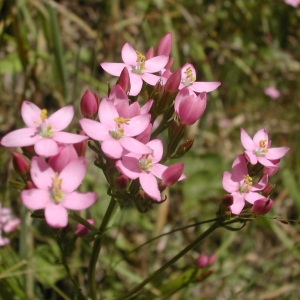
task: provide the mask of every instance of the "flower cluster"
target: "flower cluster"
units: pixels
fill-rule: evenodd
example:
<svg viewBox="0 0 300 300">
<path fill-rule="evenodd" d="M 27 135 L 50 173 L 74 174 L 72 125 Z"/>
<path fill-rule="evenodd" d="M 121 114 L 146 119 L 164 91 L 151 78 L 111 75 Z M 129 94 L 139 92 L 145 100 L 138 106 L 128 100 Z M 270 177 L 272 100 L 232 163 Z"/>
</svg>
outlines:
<svg viewBox="0 0 300 300">
<path fill-rule="evenodd" d="M 252 207 L 252 211 L 257 214 L 265 214 L 273 207 L 273 202 L 269 197 L 272 187 L 268 182 L 270 176 L 271 176 L 277 172 L 280 166 L 280 159 L 289 151 L 290 147 L 285 147 L 271 148 L 271 140 L 269 140 L 267 130 L 262 128 L 251 138 L 247 132 L 243 129 L 241 129 L 241 143 L 245 149 L 244 153 L 238 156 L 234 161 L 232 167 L 232 172 L 225 171 L 223 175 L 223 187 L 232 197 L 232 202 L 230 205 L 230 209 L 232 213 L 237 215 L 241 213 L 245 205 L 245 201 L 253 205 Z M 255 184 L 254 180 L 254 174 L 257 178 L 257 170 L 259 171 L 260 177 Z"/>
<path fill-rule="evenodd" d="M 15 217 L 13 214 L 12 210 L 9 208 L 3 207 L 1 203 L 0 204 L 0 247 L 3 246 L 7 245 L 10 241 L 9 237 L 5 237 L 4 238 L 3 233 L 8 233 L 12 232 L 18 228 L 20 224 L 20 219 Z"/>
</svg>

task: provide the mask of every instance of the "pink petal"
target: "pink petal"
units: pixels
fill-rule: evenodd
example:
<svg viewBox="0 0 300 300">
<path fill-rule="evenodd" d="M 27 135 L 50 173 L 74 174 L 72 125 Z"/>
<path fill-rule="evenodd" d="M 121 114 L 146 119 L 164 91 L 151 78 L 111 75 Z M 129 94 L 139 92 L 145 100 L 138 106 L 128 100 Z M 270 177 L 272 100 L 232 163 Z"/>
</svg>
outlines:
<svg viewBox="0 0 300 300">
<path fill-rule="evenodd" d="M 140 168 L 138 159 L 131 157 L 127 157 L 125 156 L 121 159 L 123 160 L 118 160 L 115 165 L 121 173 L 132 179 L 136 179 L 140 176 L 141 170 Z"/>
<path fill-rule="evenodd" d="M 83 180 L 85 176 L 87 167 L 87 163 L 85 157 L 77 157 L 79 158 L 73 160 L 63 168 L 59 175 L 59 178 L 63 180 L 61 186 L 63 191 L 67 193 L 73 192 L 80 185 Z"/>
<path fill-rule="evenodd" d="M 149 73 L 145 73 L 142 75 L 142 79 L 147 83 L 150 85 L 154 86 L 161 78 L 160 76 Z"/>
<path fill-rule="evenodd" d="M 190 87 L 192 90 L 198 93 L 205 92 L 211 92 L 217 89 L 221 84 L 221 82 L 193 82 Z"/>
<path fill-rule="evenodd" d="M 36 143 L 40 138 L 40 137 L 35 128 L 22 128 L 13 131 L 5 135 L 1 140 L 1 144 L 6 147 L 23 147 L 30 146 Z"/>
<path fill-rule="evenodd" d="M 269 151 L 265 154 L 265 158 L 269 159 L 270 160 L 276 160 L 281 158 L 287 154 L 287 152 L 291 149 L 288 147 L 280 147 L 276 148 L 271 148 L 267 150 Z"/>
<path fill-rule="evenodd" d="M 100 102 L 99 109 L 99 119 L 102 124 L 110 126 L 115 127 L 116 123 L 115 123 L 114 119 L 119 117 L 119 114 L 116 108 L 112 102 L 107 100 L 105 98 Z"/>
<path fill-rule="evenodd" d="M 22 118 L 27 127 L 30 127 L 34 128 L 38 127 L 39 124 L 38 124 L 41 120 L 41 110 L 38 106 L 31 102 L 27 101 L 23 101 L 21 108 L 21 112 Z"/>
<path fill-rule="evenodd" d="M 110 139 L 102 142 L 101 147 L 102 151 L 109 157 L 115 159 L 120 159 L 123 153 L 123 148 L 121 145 L 120 140 Z"/>
<path fill-rule="evenodd" d="M 239 155 L 234 161 L 233 163 L 232 170 L 232 174 L 231 179 L 236 182 L 239 182 L 243 180 L 245 175 L 249 174 L 248 173 L 248 169 L 247 166 L 246 161 L 243 155 Z"/>
<path fill-rule="evenodd" d="M 146 115 L 141 115 L 131 118 L 128 125 L 125 124 L 123 127 L 124 129 L 124 135 L 127 136 L 132 137 L 137 135 L 143 132 L 148 126 L 150 122 L 151 116 L 150 114 L 144 114 Z"/>
<path fill-rule="evenodd" d="M 51 202 L 46 206 L 45 211 L 45 215 L 46 221 L 51 227 L 58 228 L 66 227 L 68 224 L 68 213 L 61 203 L 55 204 L 57 203 Z"/>
<path fill-rule="evenodd" d="M 161 71 L 165 67 L 168 62 L 169 58 L 168 56 L 161 55 L 148 59 L 145 63 L 146 71 L 150 73 L 153 73 Z"/>
<path fill-rule="evenodd" d="M 264 157 L 257 157 L 257 161 L 264 166 L 269 167 L 275 167 L 274 163 L 270 161 Z"/>
<path fill-rule="evenodd" d="M 257 164 L 258 161 L 258 157 L 251 151 L 245 151 L 245 156 L 249 162 L 253 165 Z"/>
<path fill-rule="evenodd" d="M 114 76 L 120 76 L 120 75 L 122 71 L 126 65 L 123 63 L 115 63 L 105 62 L 100 64 L 103 69 L 108 73 Z"/>
<path fill-rule="evenodd" d="M 55 133 L 54 134 L 52 137 L 53 140 L 59 143 L 63 143 L 70 144 L 79 143 L 88 139 L 88 136 L 66 132 L 60 131 Z"/>
<path fill-rule="evenodd" d="M 153 151 L 153 163 L 157 163 L 158 162 L 162 159 L 163 153 L 163 144 L 161 140 L 159 139 L 155 139 L 147 143 L 147 146 L 151 148 Z"/>
<path fill-rule="evenodd" d="M 110 139 L 111 137 L 109 133 L 108 128 L 104 125 L 94 120 L 84 118 L 79 121 L 79 122 L 83 130 L 87 135 L 93 139 L 100 141 L 107 140 L 105 139 Z"/>
<path fill-rule="evenodd" d="M 40 189 L 49 190 L 52 186 L 52 180 L 55 176 L 55 172 L 54 171 L 48 164 L 45 160 L 39 157 L 33 157 L 32 159 L 31 166 L 30 175 L 31 173 L 31 178 L 35 185 Z"/>
<path fill-rule="evenodd" d="M 123 148 L 131 152 L 139 154 L 150 154 L 154 151 L 151 148 L 133 138 L 127 137 L 125 137 L 119 140 Z"/>
<path fill-rule="evenodd" d="M 242 194 L 238 193 L 234 193 L 232 194 L 233 198 L 233 203 L 230 207 L 230 209 L 232 213 L 237 215 L 241 212 L 245 205 L 244 196 Z"/>
<path fill-rule="evenodd" d="M 268 142 L 268 134 L 266 129 L 264 128 L 260 129 L 253 137 L 253 140 L 254 144 L 258 146 L 260 142 L 260 141 L 265 140 Z"/>
<path fill-rule="evenodd" d="M 65 196 L 63 203 L 62 203 L 65 208 L 75 210 L 80 210 L 85 209 L 89 207 L 94 204 L 98 197 L 96 193 L 94 192 L 81 193 L 79 192 L 73 192 Z"/>
<path fill-rule="evenodd" d="M 23 203 L 27 208 L 33 210 L 44 209 L 49 202 L 51 202 L 51 198 L 49 192 L 50 191 L 38 189 L 30 189 L 28 190 L 23 190 L 20 195 Z"/>
<path fill-rule="evenodd" d="M 238 191 L 239 187 L 239 182 L 234 181 L 231 179 L 232 175 L 227 171 L 226 170 L 223 174 L 222 184 L 224 189 L 228 192 L 230 193 Z"/>
<path fill-rule="evenodd" d="M 159 201 L 163 200 L 161 198 L 161 194 L 158 188 L 158 184 L 156 178 L 150 173 L 141 173 L 139 179 L 141 185 L 143 189 L 149 196 L 155 200 Z"/>
<path fill-rule="evenodd" d="M 48 138 L 42 138 L 35 143 L 34 148 L 36 154 L 44 157 L 48 157 L 53 156 L 58 154 L 59 150 L 57 143 L 53 140 Z"/>
<path fill-rule="evenodd" d="M 166 185 L 170 186 L 177 182 L 179 179 L 183 174 L 184 167 L 184 163 L 180 162 L 166 168 L 163 172 L 161 177 L 162 181 L 163 184 Z M 158 176 L 154 174 L 157 178 Z"/>
<path fill-rule="evenodd" d="M 252 204 L 257 200 L 262 198 L 264 197 L 260 194 L 256 192 L 250 192 L 246 194 L 245 195 L 245 200 L 250 203 Z"/>
<path fill-rule="evenodd" d="M 51 115 L 48 119 L 48 123 L 52 126 L 55 131 L 60 131 L 66 128 L 71 122 L 73 118 L 74 114 L 74 107 L 70 105 L 69 105 L 58 110 Z"/>
<path fill-rule="evenodd" d="M 151 173 L 156 177 L 160 179 L 162 178 L 164 171 L 166 171 L 168 167 L 164 165 L 157 163 L 155 165 L 154 163 L 152 170 L 151 168 Z M 181 173 L 179 176 L 180 176 L 183 174 Z M 177 179 L 176 181 L 178 181 Z"/>
<path fill-rule="evenodd" d="M 136 66 L 137 64 L 137 54 L 135 50 L 129 43 L 125 43 L 123 47 L 122 48 L 121 54 L 123 62 L 127 65 L 132 66 Z"/>
<path fill-rule="evenodd" d="M 129 73 L 130 79 L 130 83 L 131 87 L 130 90 L 129 95 L 134 96 L 138 95 L 141 90 L 143 85 L 143 81 L 140 75 L 131 72 Z"/>
<path fill-rule="evenodd" d="M 241 129 L 241 142 L 243 146 L 246 150 L 253 151 L 255 149 L 255 145 L 252 139 L 248 134 L 242 127 Z"/>
</svg>

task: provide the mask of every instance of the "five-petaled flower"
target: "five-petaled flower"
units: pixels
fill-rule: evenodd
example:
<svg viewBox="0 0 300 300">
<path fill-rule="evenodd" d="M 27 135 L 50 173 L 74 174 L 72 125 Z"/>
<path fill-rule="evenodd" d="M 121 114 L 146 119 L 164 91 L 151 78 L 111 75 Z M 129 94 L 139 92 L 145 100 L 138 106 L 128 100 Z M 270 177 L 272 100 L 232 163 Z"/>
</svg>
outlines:
<svg viewBox="0 0 300 300">
<path fill-rule="evenodd" d="M 104 62 L 100 64 L 103 69 L 110 74 L 119 77 L 125 66 L 128 69 L 129 73 L 131 89 L 130 90 L 129 95 L 136 96 L 141 90 L 143 85 L 143 81 L 153 86 L 157 83 L 160 78 L 160 76 L 153 74 L 162 70 L 166 65 L 168 61 L 169 57 L 164 55 L 156 56 L 148 59 L 141 53 L 135 50 L 129 43 L 125 43 L 122 49 L 121 55 L 124 63 L 118 63 Z"/>
<path fill-rule="evenodd" d="M 21 113 L 23 120 L 27 127 L 15 130 L 2 137 L 1 144 L 6 147 L 24 147 L 34 145 L 34 149 L 37 155 L 48 157 L 53 156 L 59 153 L 59 143 L 67 143 L 72 144 L 81 142 L 87 139 L 88 137 L 81 135 L 66 132 L 62 132 L 71 122 L 74 115 L 74 110 L 73 106 L 67 106 L 62 108 L 55 112 L 49 117 L 46 109 L 41 109 L 33 103 L 28 101 L 23 101 L 21 109 Z"/>
<path fill-rule="evenodd" d="M 234 160 L 232 168 L 232 173 L 225 171 L 223 174 L 223 181 L 222 179 L 223 188 L 232 195 L 233 199 L 233 203 L 230 207 L 231 212 L 238 215 L 244 207 L 246 201 L 252 204 L 257 200 L 264 198 L 261 194 L 256 192 L 264 189 L 268 182 L 268 176 L 264 175 L 258 183 L 254 184 L 251 176 L 249 176 L 248 171 L 246 160 L 244 155 L 240 155 Z"/>
<path fill-rule="evenodd" d="M 67 226 L 68 222 L 68 209 L 75 210 L 81 210 L 90 207 L 97 199 L 97 194 L 94 192 L 88 192 L 84 193 L 75 191 L 79 186 L 85 176 L 87 167 L 86 161 L 85 157 L 81 157 L 74 159 L 68 164 L 58 173 L 43 159 L 39 157 L 33 157 L 32 160 L 30 174 L 31 172 L 31 178 L 37 188 L 28 189 L 21 192 L 21 199 L 26 207 L 32 210 L 44 209 L 46 222 L 52 227 L 59 228 Z"/>
<path fill-rule="evenodd" d="M 290 149 L 289 147 L 285 147 L 271 148 L 271 141 L 269 140 L 267 130 L 264 128 L 261 129 L 254 135 L 253 140 L 242 127 L 241 132 L 241 142 L 245 150 L 245 155 L 247 159 L 253 165 L 259 162 L 261 164 L 267 167 L 273 167 L 275 166 L 273 161 L 275 161 L 282 158 Z"/>
</svg>

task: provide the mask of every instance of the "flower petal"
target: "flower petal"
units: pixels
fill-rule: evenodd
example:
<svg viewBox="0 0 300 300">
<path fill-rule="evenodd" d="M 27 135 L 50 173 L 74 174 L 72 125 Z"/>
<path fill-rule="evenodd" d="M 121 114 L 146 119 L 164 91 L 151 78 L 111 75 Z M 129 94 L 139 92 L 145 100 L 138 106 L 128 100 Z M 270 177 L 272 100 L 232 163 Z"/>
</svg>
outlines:
<svg viewBox="0 0 300 300">
<path fill-rule="evenodd" d="M 74 108 L 72 105 L 68 105 L 58 110 L 51 115 L 48 119 L 48 123 L 52 126 L 55 131 L 59 131 L 65 129 L 71 122 L 73 118 L 74 114 Z"/>
<path fill-rule="evenodd" d="M 102 141 L 111 138 L 111 137 L 109 133 L 108 127 L 94 120 L 86 119 L 88 118 L 84 118 L 79 121 L 79 122 L 83 130 L 87 135 L 93 139 L 100 141 Z"/>
<path fill-rule="evenodd" d="M 119 140 L 119 141 L 123 148 L 131 152 L 139 154 L 149 154 L 153 153 L 153 150 L 151 148 L 144 144 L 133 138 L 127 137 L 125 137 Z"/>
<path fill-rule="evenodd" d="M 35 128 L 21 128 L 8 133 L 1 140 L 1 144 L 6 147 L 24 147 L 34 145 L 40 138 Z"/>
<path fill-rule="evenodd" d="M 57 143 L 53 140 L 49 138 L 42 138 L 35 143 L 34 148 L 34 149 L 36 153 L 37 154 L 44 157 L 48 157 L 53 156 L 58 154 L 59 150 Z"/>
<path fill-rule="evenodd" d="M 86 173 L 87 167 L 86 157 L 78 157 L 65 166 L 61 172 L 60 171 L 59 178 L 63 180 L 62 181 L 61 186 L 63 191 L 67 193 L 73 192 L 80 185 L 84 178 Z"/>
<path fill-rule="evenodd" d="M 193 82 L 190 87 L 192 90 L 198 93 L 205 92 L 211 92 L 217 89 L 221 84 L 221 82 Z"/>
<path fill-rule="evenodd" d="M 123 47 L 122 46 L 121 54 L 123 62 L 127 65 L 132 66 L 136 66 L 137 64 L 137 54 L 134 48 L 129 43 L 125 43 Z"/>
<path fill-rule="evenodd" d="M 126 65 L 123 63 L 116 63 L 104 62 L 100 64 L 103 69 L 108 73 L 114 76 L 120 76 L 120 75 L 122 71 Z"/>
<path fill-rule="evenodd" d="M 287 154 L 287 152 L 291 149 L 288 147 L 279 147 L 275 148 L 271 148 L 267 150 L 269 151 L 265 154 L 265 158 L 269 159 L 270 160 L 276 160 L 281 158 Z"/>
<path fill-rule="evenodd" d="M 31 178 L 35 185 L 40 189 L 49 190 L 52 186 L 52 180 L 55 176 L 55 172 L 54 171 L 48 164 L 45 160 L 39 157 L 33 157 L 31 163 L 31 171 L 30 169 Z"/>
<path fill-rule="evenodd" d="M 245 205 L 245 203 L 244 196 L 242 194 L 238 193 L 232 193 L 233 199 L 233 203 L 230 207 L 230 209 L 232 213 L 237 215 L 241 212 Z"/>
<path fill-rule="evenodd" d="M 146 115 L 141 115 L 131 118 L 128 125 L 124 124 L 123 128 L 124 130 L 124 135 L 127 136 L 132 137 L 137 135 L 143 132 L 148 126 L 150 122 L 151 115 L 149 114 L 144 114 Z"/>
<path fill-rule="evenodd" d="M 109 101 L 104 98 L 100 103 L 99 108 L 99 119 L 102 124 L 114 127 L 116 126 L 114 119 L 119 117 L 119 114 L 116 108 L 111 101 Z"/>
<path fill-rule="evenodd" d="M 224 189 L 228 192 L 231 193 L 237 191 L 239 187 L 239 182 L 235 181 L 232 180 L 232 174 L 227 171 L 226 170 L 223 174 L 222 184 Z"/>
<path fill-rule="evenodd" d="M 121 173 L 122 173 L 132 179 L 136 179 L 140 176 L 141 172 L 140 165 L 139 167 L 139 162 L 137 158 L 124 156 L 123 155 L 122 160 L 118 160 L 115 165 Z"/>
<path fill-rule="evenodd" d="M 66 132 L 61 131 L 54 133 L 54 135 L 52 137 L 53 140 L 59 143 L 63 143 L 70 144 L 79 143 L 83 141 L 88 139 L 88 136 Z"/>
<path fill-rule="evenodd" d="M 31 127 L 34 128 L 38 127 L 41 120 L 41 110 L 38 106 L 31 102 L 27 101 L 23 101 L 21 108 L 21 112 L 22 118 L 27 127 Z"/>
<path fill-rule="evenodd" d="M 80 210 L 85 209 L 89 207 L 94 204 L 98 197 L 96 193 L 94 192 L 81 193 L 79 192 L 73 192 L 65 196 L 63 203 L 62 203 L 65 208 L 75 210 Z"/>
<path fill-rule="evenodd" d="M 156 178 L 150 173 L 141 173 L 139 179 L 141 185 L 143 189 L 149 196 L 155 200 L 159 201 L 163 200 L 161 198 L 161 194 L 158 188 L 158 184 Z"/>
<path fill-rule="evenodd" d="M 102 142 L 101 147 L 102 151 L 109 157 L 114 159 L 118 159 L 121 158 L 123 152 L 123 148 L 120 142 L 120 140 L 110 139 Z"/>
<path fill-rule="evenodd" d="M 160 55 L 160 56 L 153 57 L 147 60 L 146 61 L 145 63 L 146 71 L 152 73 L 158 72 L 162 70 L 166 65 L 168 63 L 169 57 L 164 55 Z"/>
<path fill-rule="evenodd" d="M 68 213 L 65 207 L 60 203 L 56 204 L 56 203 L 51 202 L 46 206 L 45 211 L 45 215 L 46 221 L 51 227 L 58 228 L 62 228 L 67 226 L 68 224 Z"/>
<path fill-rule="evenodd" d="M 246 150 L 253 151 L 255 149 L 255 145 L 252 139 L 246 131 L 242 128 L 241 129 L 241 142 L 243 146 Z"/>
<path fill-rule="evenodd" d="M 44 209 L 49 202 L 51 202 L 49 191 L 45 190 L 37 189 L 29 189 L 27 190 L 23 190 L 21 193 L 21 198 L 24 205 L 29 209 L 33 210 Z"/>
</svg>

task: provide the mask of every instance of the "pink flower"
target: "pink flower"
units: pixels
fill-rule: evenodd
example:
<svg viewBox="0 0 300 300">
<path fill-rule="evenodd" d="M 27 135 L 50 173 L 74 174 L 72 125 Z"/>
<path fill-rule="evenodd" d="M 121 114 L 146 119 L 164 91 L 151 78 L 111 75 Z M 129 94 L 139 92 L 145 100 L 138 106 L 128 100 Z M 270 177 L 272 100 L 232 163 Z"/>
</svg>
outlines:
<svg viewBox="0 0 300 300">
<path fill-rule="evenodd" d="M 273 99 L 276 99 L 280 97 L 281 96 L 281 92 L 275 87 L 274 86 L 270 86 L 268 87 L 264 90 L 264 92 L 265 94 Z"/>
<path fill-rule="evenodd" d="M 264 197 L 256 191 L 264 189 L 268 182 L 268 177 L 266 174 L 257 184 L 253 184 L 253 179 L 249 176 L 248 171 L 246 160 L 243 155 L 239 155 L 233 162 L 232 173 L 225 171 L 223 174 L 223 181 L 222 179 L 223 188 L 232 195 L 233 203 L 230 207 L 231 212 L 238 215 L 244 207 L 246 201 L 252 204 L 257 200 Z"/>
<path fill-rule="evenodd" d="M 121 159 L 116 162 L 116 167 L 125 175 L 132 179 L 136 179 L 138 178 L 142 188 L 150 197 L 158 201 L 161 201 L 161 196 L 156 177 L 161 179 L 163 173 L 168 167 L 158 163 L 162 159 L 163 151 L 163 145 L 161 140 L 156 139 L 147 143 L 147 146 L 153 149 L 153 153 L 145 155 L 138 155 L 130 153 L 123 155 Z"/>
<path fill-rule="evenodd" d="M 189 88 L 185 87 L 181 90 L 180 90 L 175 99 L 175 103 L 174 105 L 175 111 L 179 117 L 181 121 L 182 124 L 186 124 L 189 125 L 193 124 L 201 118 L 206 108 L 207 102 L 207 100 L 206 93 L 202 93 L 197 96 L 194 94 L 190 94 L 188 89 Z"/>
<path fill-rule="evenodd" d="M 132 118 L 125 118 L 120 116 L 115 106 L 108 100 L 104 98 L 101 102 L 99 108 L 99 117 L 100 123 L 96 121 L 88 119 L 81 119 L 80 124 L 87 135 L 96 140 L 102 141 L 101 148 L 104 153 L 109 157 L 115 159 L 119 159 L 122 155 L 124 148 L 130 152 L 142 154 L 149 154 L 153 151 L 149 147 L 133 138 L 145 130 L 150 122 L 150 114 L 139 115 Z"/>
<path fill-rule="evenodd" d="M 35 210 L 44 209 L 46 222 L 52 227 L 59 228 L 67 226 L 68 222 L 68 209 L 77 210 L 85 209 L 91 206 L 97 199 L 97 194 L 94 192 L 89 192 L 83 193 L 75 191 L 79 186 L 85 176 L 87 167 L 86 160 L 83 156 L 73 160 L 62 169 L 59 173 L 54 171 L 50 165 L 46 161 L 39 157 L 33 157 L 31 167 L 31 178 L 34 183 L 36 188 L 21 191 L 21 198 L 24 204 L 28 209 Z"/>
<path fill-rule="evenodd" d="M 258 162 L 263 165 L 267 167 L 274 167 L 272 160 L 277 160 L 282 158 L 290 149 L 289 147 L 285 147 L 271 148 L 271 142 L 268 138 L 267 130 L 263 128 L 256 133 L 252 139 L 244 129 L 241 129 L 241 142 L 245 150 L 245 155 L 247 159 L 253 165 L 257 164 Z"/>
<path fill-rule="evenodd" d="M 42 110 L 37 106 L 35 104 L 28 101 L 23 101 L 21 109 L 21 113 L 23 120 L 27 127 L 27 128 L 18 129 L 9 133 L 2 138 L 1 144 L 6 147 L 24 147 L 34 145 L 35 153 L 41 156 L 47 157 L 55 155 L 59 153 L 58 143 L 69 143 L 71 144 L 80 142 L 88 138 L 85 136 L 60 131 L 64 129 L 71 123 L 74 113 L 74 109 L 71 105 L 60 109 L 48 117 L 47 109 Z"/>
<path fill-rule="evenodd" d="M 285 0 L 285 4 L 286 3 L 294 7 L 298 7 L 300 4 L 300 0 Z"/>
<path fill-rule="evenodd" d="M 201 253 L 198 258 L 197 263 L 197 264 L 199 268 L 203 268 L 207 267 L 211 265 L 215 262 L 217 257 L 216 253 L 214 253 L 211 255 L 207 255 L 203 253 Z"/>
<path fill-rule="evenodd" d="M 104 62 L 100 64 L 103 69 L 110 74 L 116 76 L 120 76 L 121 72 L 125 66 L 129 71 L 130 83 L 131 87 L 130 90 L 129 95 L 136 96 L 142 90 L 143 81 L 151 85 L 155 85 L 160 78 L 159 76 L 152 74 L 160 71 L 164 68 L 168 61 L 168 56 L 161 55 L 148 59 L 142 54 L 134 49 L 129 43 L 125 43 L 122 49 L 122 59 L 124 63 L 116 63 Z"/>
<path fill-rule="evenodd" d="M 182 74 L 181 84 L 179 88 L 180 89 L 184 88 L 185 86 L 189 88 L 190 91 L 198 93 L 207 92 L 207 93 L 213 91 L 218 88 L 221 84 L 220 82 L 197 82 L 196 79 L 196 71 L 193 65 L 188 63 L 183 66 L 181 70 Z"/>
<path fill-rule="evenodd" d="M 10 208 L 2 207 L 2 205 L 0 202 L 0 247 L 3 246 L 7 245 L 10 241 L 10 239 L 2 236 L 3 232 L 8 233 L 9 233 L 15 230 L 19 227 L 21 222 L 19 218 L 14 217 L 11 209 Z"/>
</svg>

